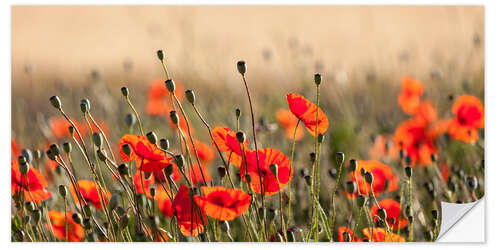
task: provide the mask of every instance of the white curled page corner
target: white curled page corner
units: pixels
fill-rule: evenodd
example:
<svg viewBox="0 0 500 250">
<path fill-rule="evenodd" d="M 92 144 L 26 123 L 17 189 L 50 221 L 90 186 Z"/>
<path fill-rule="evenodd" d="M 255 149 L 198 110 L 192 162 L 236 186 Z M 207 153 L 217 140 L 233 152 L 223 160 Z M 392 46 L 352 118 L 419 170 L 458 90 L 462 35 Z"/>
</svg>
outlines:
<svg viewBox="0 0 500 250">
<path fill-rule="evenodd" d="M 472 242 L 476 243 L 485 241 L 485 213 L 484 198 L 474 202 L 458 204 L 454 203 L 441 202 L 441 217 L 442 215 L 440 232 L 436 242 Z"/>
</svg>

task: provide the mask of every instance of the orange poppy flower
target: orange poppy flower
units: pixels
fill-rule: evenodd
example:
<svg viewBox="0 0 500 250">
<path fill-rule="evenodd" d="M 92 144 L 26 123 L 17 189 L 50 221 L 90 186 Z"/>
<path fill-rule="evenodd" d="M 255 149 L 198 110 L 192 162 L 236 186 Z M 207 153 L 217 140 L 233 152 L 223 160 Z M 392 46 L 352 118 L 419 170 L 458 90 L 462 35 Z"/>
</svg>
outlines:
<svg viewBox="0 0 500 250">
<path fill-rule="evenodd" d="M 420 104 L 420 99 L 423 94 L 424 89 L 422 83 L 415 79 L 409 76 L 404 76 L 401 81 L 402 87 L 401 91 L 398 97 L 398 103 L 404 112 L 411 115 L 415 114 Z"/>
<path fill-rule="evenodd" d="M 152 81 L 148 89 L 148 98 L 151 99 L 161 99 L 169 97 L 169 92 L 166 87 L 164 81 L 160 79 L 155 79 L 157 80 Z M 181 101 L 183 100 L 185 93 L 184 87 L 183 86 L 180 82 L 176 80 L 175 82 L 176 84 L 175 94 L 177 98 Z"/>
<path fill-rule="evenodd" d="M 205 163 L 213 161 L 215 157 L 214 152 L 210 146 L 198 140 L 194 140 L 194 143 L 196 148 L 197 154 L 200 160 Z M 194 154 L 194 150 L 191 143 L 189 143 L 189 147 Z"/>
<path fill-rule="evenodd" d="M 48 213 L 52 228 L 55 237 L 62 240 L 66 240 L 66 230 L 67 228 L 68 236 L 68 241 L 75 242 L 79 242 L 83 240 L 85 236 L 85 232 L 82 226 L 76 223 L 72 218 L 72 212 L 68 212 L 65 214 L 64 212 L 59 212 L 51 209 Z M 66 215 L 67 213 L 67 223 L 66 222 Z M 47 229 L 49 226 L 47 223 Z M 68 227 L 66 228 L 66 223 Z"/>
<path fill-rule="evenodd" d="M 118 148 L 119 146 L 120 155 L 122 159 L 124 162 L 128 162 L 140 159 L 135 153 L 135 149 L 138 142 L 141 141 L 147 141 L 147 138 L 144 136 L 140 136 L 128 134 L 124 134 L 119 141 Z M 129 145 L 131 149 L 131 153 L 130 156 L 129 156 L 123 152 L 123 148 L 122 148 L 125 144 Z"/>
<path fill-rule="evenodd" d="M 203 192 L 204 196 L 195 195 L 194 199 L 197 205 L 210 217 L 223 221 L 230 221 L 242 214 L 249 208 L 251 201 L 251 196 L 242 190 L 222 187 L 223 186 L 218 186 L 212 187 L 202 186 L 201 189 Z"/>
<path fill-rule="evenodd" d="M 339 227 L 338 232 L 338 241 L 341 242 L 346 242 L 346 241 L 343 236 L 344 232 L 348 232 L 348 233 L 351 237 L 351 242 L 361 242 L 362 240 L 354 235 L 352 230 L 349 228 L 342 226 L 343 227 Z"/>
<path fill-rule="evenodd" d="M 185 186 L 181 184 L 179 190 L 174 199 L 173 204 L 173 210 L 180 228 L 181 233 L 185 236 L 197 236 L 204 231 L 204 227 L 206 223 L 206 216 L 196 204 L 193 204 L 189 195 L 189 189 Z"/>
<path fill-rule="evenodd" d="M 402 237 L 397 235 L 398 234 L 393 233 L 385 232 L 387 231 L 383 228 L 373 228 L 373 239 L 372 236 L 372 228 L 364 228 L 363 230 L 363 234 L 372 242 L 405 242 L 405 238 Z"/>
<path fill-rule="evenodd" d="M 166 100 L 162 99 L 150 99 L 147 101 L 146 108 L 146 113 L 149 115 L 154 115 L 158 116 L 167 115 L 172 109 L 172 107 L 171 103 Z"/>
<path fill-rule="evenodd" d="M 455 116 L 450 122 L 448 132 L 452 138 L 466 142 L 473 142 L 477 141 L 478 137 L 478 129 L 484 128 L 484 108 L 482 103 L 477 97 L 468 95 L 462 95 L 457 99 L 452 107 L 452 112 Z"/>
<path fill-rule="evenodd" d="M 58 139 L 64 138 L 68 136 L 70 136 L 68 127 L 72 125 L 63 117 L 56 116 L 58 117 L 51 117 L 49 120 L 49 125 L 52 132 L 54 136 Z"/>
<path fill-rule="evenodd" d="M 399 158 L 399 153 L 394 146 L 392 140 L 391 135 L 380 135 L 376 136 L 375 140 L 369 152 L 370 156 L 371 159 L 378 160 L 382 160 L 384 161 L 397 159 L 398 156 Z"/>
<path fill-rule="evenodd" d="M 94 205 L 96 209 L 100 210 L 102 208 L 102 204 L 100 198 L 101 197 L 106 206 L 111 198 L 111 193 L 103 188 L 99 190 L 98 194 L 98 186 L 95 182 L 88 180 L 81 180 L 76 183 L 83 197 L 87 203 Z M 70 191 L 75 202 L 79 201 L 78 197 L 73 185 L 70 185 Z"/>
<path fill-rule="evenodd" d="M 40 173 L 36 168 L 30 167 L 28 173 L 23 177 L 20 171 L 19 165 L 17 160 L 11 160 L 11 194 L 13 195 L 22 191 L 26 200 L 37 203 L 47 199 L 52 196 L 52 193 L 46 189 L 47 183 L 44 177 Z M 27 180 L 25 179 L 27 175 Z"/>
<path fill-rule="evenodd" d="M 151 172 L 160 171 L 171 163 L 173 163 L 173 158 L 167 156 L 158 146 L 151 143 L 148 140 L 145 136 L 139 136 L 127 134 L 120 139 L 119 144 L 120 155 L 125 162 L 136 160 L 136 164 L 138 169 L 145 172 Z M 129 157 L 125 152 L 124 154 L 122 146 L 126 144 L 130 145 L 131 153 Z"/>
<path fill-rule="evenodd" d="M 276 117 L 279 124 L 285 129 L 285 133 L 286 137 L 293 140 L 294 136 L 294 132 L 295 134 L 295 140 L 300 140 L 303 138 L 304 132 L 303 127 L 299 125 L 295 133 L 295 128 L 297 124 L 298 119 L 295 117 L 293 113 L 288 110 L 284 109 L 278 109 L 276 112 Z"/>
<path fill-rule="evenodd" d="M 154 198 L 158 205 L 159 210 L 167 217 L 171 217 L 174 215 L 173 210 L 172 204 L 173 194 L 171 194 L 169 190 L 165 191 L 161 185 L 157 185 L 155 197 Z"/>
<path fill-rule="evenodd" d="M 411 165 L 418 163 L 423 166 L 431 165 L 431 154 L 437 153 L 437 149 L 435 145 L 435 139 L 440 132 L 439 130 L 432 127 L 429 127 L 427 123 L 421 119 L 416 118 L 412 118 L 401 123 L 396 130 L 394 135 L 395 145 L 397 146 L 398 150 L 403 149 L 407 155 L 411 157 Z M 442 126 L 439 122 L 438 126 Z"/>
<path fill-rule="evenodd" d="M 194 165 L 190 168 L 189 169 L 191 180 L 194 184 L 204 184 L 204 181 L 208 182 L 212 181 L 212 177 L 209 172 L 204 165 L 201 165 L 201 171 L 198 164 L 192 164 Z"/>
<path fill-rule="evenodd" d="M 316 123 L 318 127 L 317 129 L 320 134 L 325 133 L 329 126 L 329 122 L 327 117 L 320 108 L 318 109 L 317 106 L 309 101 L 301 95 L 293 93 L 290 93 L 286 95 L 290 110 L 295 116 L 303 122 L 307 130 L 313 135 L 315 135 L 316 127 Z M 316 121 L 316 117 L 317 109 L 318 111 L 318 116 Z"/>
<path fill-rule="evenodd" d="M 246 181 L 245 174 L 248 173 L 251 178 L 251 186 L 254 191 L 259 194 L 263 193 L 261 185 L 263 186 L 265 195 L 271 195 L 276 193 L 285 187 L 291 179 L 293 175 L 293 169 L 290 164 L 288 157 L 278 150 L 271 148 L 266 148 L 262 149 L 259 149 L 258 153 L 259 161 L 259 165 L 257 165 L 256 150 L 247 151 L 246 156 L 247 164 L 243 163 L 242 167 L 240 167 L 240 173 L 242 180 Z M 269 167 L 273 164 L 277 164 L 278 168 L 277 172 L 278 178 L 273 174 Z"/>
<path fill-rule="evenodd" d="M 366 195 L 370 194 L 370 185 L 365 181 L 364 177 L 361 172 L 361 169 L 363 169 L 367 172 L 371 172 L 373 176 L 372 188 L 376 196 L 384 192 L 391 192 L 397 190 L 398 186 L 398 177 L 392 170 L 389 166 L 380 162 L 371 160 L 367 161 L 361 160 L 357 160 L 357 167 L 355 172 L 356 178 L 351 171 L 351 180 L 355 181 L 357 178 L 357 186 L 359 191 L 362 195 Z M 346 193 L 347 197 L 351 197 L 351 195 Z M 355 195 L 358 193 L 354 193 Z"/>
<path fill-rule="evenodd" d="M 421 119 L 424 123 L 428 124 L 432 123 L 436 121 L 438 117 L 437 111 L 431 101 L 427 100 L 420 102 L 420 104 L 417 108 L 415 114 L 416 119 Z"/>
<path fill-rule="evenodd" d="M 218 126 L 212 130 L 212 135 L 214 139 L 214 149 L 218 147 L 221 152 L 226 152 L 227 157 L 232 164 L 236 166 L 240 167 L 242 160 L 242 155 L 240 146 L 238 141 L 236 137 L 236 133 L 229 128 L 225 128 Z M 245 152 L 248 147 L 248 139 L 243 144 L 243 149 Z"/>
<path fill-rule="evenodd" d="M 379 204 L 381 208 L 385 209 L 387 216 L 387 222 L 390 227 L 392 227 L 392 230 L 397 230 L 398 226 L 398 222 L 400 228 L 404 228 L 407 224 L 408 223 L 407 219 L 403 218 L 400 218 L 400 203 L 394 200 L 390 199 L 385 199 L 381 201 L 380 200 Z M 371 209 L 371 213 L 372 217 L 378 214 L 377 213 L 378 208 L 375 204 Z M 395 222 L 394 224 L 390 224 L 391 218 L 395 218 Z"/>
</svg>

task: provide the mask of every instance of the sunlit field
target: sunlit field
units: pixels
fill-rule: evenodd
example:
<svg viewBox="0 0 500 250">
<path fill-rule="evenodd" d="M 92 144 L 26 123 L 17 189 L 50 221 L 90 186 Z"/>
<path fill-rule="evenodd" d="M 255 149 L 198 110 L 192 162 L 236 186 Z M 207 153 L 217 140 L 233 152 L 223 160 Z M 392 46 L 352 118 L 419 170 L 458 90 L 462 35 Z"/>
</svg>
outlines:
<svg viewBox="0 0 500 250">
<path fill-rule="evenodd" d="M 435 241 L 439 236 L 441 217 L 440 202 L 464 203 L 476 201 L 484 195 L 484 12 L 482 7 L 421 7 L 281 6 L 99 7 L 17 6 L 12 8 L 12 78 L 11 241 L 70 241 L 249 242 L 392 242 Z"/>
</svg>

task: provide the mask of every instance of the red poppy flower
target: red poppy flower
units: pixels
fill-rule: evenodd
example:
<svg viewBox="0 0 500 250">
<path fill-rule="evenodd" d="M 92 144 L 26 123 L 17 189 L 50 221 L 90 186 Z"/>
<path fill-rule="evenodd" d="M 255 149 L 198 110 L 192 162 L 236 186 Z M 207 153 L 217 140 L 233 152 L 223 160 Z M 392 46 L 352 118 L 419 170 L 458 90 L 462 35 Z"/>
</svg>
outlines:
<svg viewBox="0 0 500 250">
<path fill-rule="evenodd" d="M 96 209 L 100 210 L 102 208 L 102 204 L 100 198 L 101 197 L 106 206 L 111 198 L 111 193 L 103 188 L 101 192 L 101 190 L 99 187 L 99 194 L 98 191 L 98 186 L 95 182 L 88 180 L 81 180 L 76 183 L 83 197 L 87 203 L 94 205 Z M 79 201 L 78 197 L 73 185 L 70 185 L 70 191 L 75 202 Z"/>
<path fill-rule="evenodd" d="M 26 200 L 37 203 L 47 199 L 52 196 L 52 193 L 46 189 L 47 183 L 44 177 L 40 173 L 36 168 L 30 167 L 28 172 L 27 172 L 26 176 L 23 176 L 20 171 L 19 165 L 17 160 L 11 160 L 11 194 L 13 195 L 22 191 Z"/>
<path fill-rule="evenodd" d="M 401 123 L 396 130 L 394 136 L 394 142 L 398 150 L 403 149 L 408 156 L 410 156 L 412 165 L 418 163 L 423 166 L 431 165 L 431 154 L 437 153 L 437 149 L 435 145 L 435 139 L 443 130 L 439 127 L 446 126 L 446 122 L 439 122 L 434 126 L 429 126 L 426 122 L 421 119 L 416 118 L 412 118 Z"/>
<path fill-rule="evenodd" d="M 428 124 L 432 123 L 436 121 L 438 117 L 437 111 L 431 101 L 427 100 L 423 101 L 421 101 L 415 112 L 415 116 L 417 119 L 421 119 L 424 123 Z"/>
<path fill-rule="evenodd" d="M 136 165 L 139 170 L 146 172 L 153 172 L 161 170 L 173 162 L 173 158 L 167 156 L 158 146 L 153 144 L 149 142 L 145 136 L 139 136 L 127 134 L 120 139 L 119 144 L 120 155 L 125 162 L 136 160 Z M 124 154 L 122 146 L 126 144 L 130 145 L 131 153 L 129 157 L 125 152 Z"/>
<path fill-rule="evenodd" d="M 484 128 L 484 108 L 482 102 L 476 97 L 468 95 L 462 95 L 457 99 L 452 107 L 452 112 L 455 116 L 450 122 L 448 132 L 452 138 L 466 142 L 473 142 L 477 141 L 478 137 L 478 133 L 477 129 Z"/>
<path fill-rule="evenodd" d="M 393 160 L 398 158 L 399 157 L 399 153 L 396 148 L 393 144 L 392 136 L 391 135 L 387 135 L 383 134 L 385 135 L 380 135 L 376 136 L 375 140 L 369 152 L 370 156 L 370 159 L 384 161 Z"/>
<path fill-rule="evenodd" d="M 190 168 L 189 169 L 191 181 L 195 184 L 204 184 L 205 180 L 208 184 L 208 182 L 212 181 L 212 177 L 209 172 L 204 165 L 201 165 L 201 171 L 198 164 L 192 164 L 194 165 Z"/>
<path fill-rule="evenodd" d="M 259 165 L 257 165 L 256 150 L 247 151 L 246 156 L 247 164 L 243 163 L 242 167 L 240 167 L 240 173 L 242 180 L 246 181 L 245 174 L 248 173 L 251 178 L 251 187 L 256 193 L 261 194 L 262 190 L 261 184 L 263 186 L 265 195 L 271 195 L 276 193 L 285 187 L 291 179 L 293 175 L 293 169 L 291 168 L 290 161 L 287 156 L 280 152 L 279 150 L 271 148 L 266 148 L 258 150 L 259 158 Z M 273 164 L 278 164 L 278 178 L 273 174 L 269 167 Z"/>
<path fill-rule="evenodd" d="M 76 223 L 72 218 L 72 212 L 65 213 L 52 210 L 48 212 L 48 213 L 52 228 L 55 237 L 62 240 L 66 240 L 66 230 L 67 228 L 68 236 L 68 241 L 74 242 L 78 242 L 82 241 L 85 237 L 85 232 L 82 226 Z M 66 214 L 67 216 L 67 223 L 66 222 Z M 47 223 L 47 229 L 49 226 Z M 66 228 L 66 223 L 68 227 Z"/>
<path fill-rule="evenodd" d="M 148 89 L 148 98 L 151 99 L 163 99 L 169 97 L 169 93 L 170 93 L 167 89 L 164 81 L 160 79 L 155 79 L 157 80 L 152 81 Z M 175 94 L 177 98 L 181 101 L 183 100 L 185 93 L 183 85 L 178 81 L 177 80 L 175 81 L 176 85 Z"/>
<path fill-rule="evenodd" d="M 173 195 L 169 190 L 165 190 L 161 185 L 157 185 L 156 189 L 156 193 L 154 198 L 158 205 L 159 210 L 167 217 L 171 217 L 175 214 L 173 214 L 172 200 L 174 196 Z"/>
<path fill-rule="evenodd" d="M 124 134 L 119 141 L 118 147 L 119 147 L 121 157 L 124 162 L 128 162 L 140 159 L 135 153 L 135 149 L 138 142 L 143 141 L 147 141 L 147 138 L 144 136 L 140 136 L 128 134 Z M 124 153 L 122 148 L 125 144 L 129 145 L 131 149 L 131 153 L 130 156 Z"/>
<path fill-rule="evenodd" d="M 405 242 L 405 238 L 402 237 L 397 235 L 398 234 L 386 232 L 387 231 L 383 228 L 364 228 L 363 230 L 363 234 L 372 242 Z M 373 239 L 372 236 L 372 232 L 373 234 Z"/>
<path fill-rule="evenodd" d="M 278 109 L 276 112 L 276 117 L 278 121 L 279 124 L 285 129 L 285 133 L 286 137 L 293 140 L 294 136 L 294 132 L 295 134 L 295 140 L 300 140 L 303 138 L 304 132 L 303 127 L 299 125 L 295 133 L 295 128 L 297 124 L 298 119 L 295 117 L 293 113 L 288 110 L 284 109 Z"/>
<path fill-rule="evenodd" d="M 339 227 L 338 232 L 338 236 L 339 242 L 346 242 L 346 241 L 343 236 L 344 232 L 348 232 L 348 233 L 351 237 L 351 242 L 360 242 L 363 240 L 360 238 L 356 237 L 353 233 L 353 231 L 349 228 L 342 226 L 343 227 Z"/>
<path fill-rule="evenodd" d="M 385 199 L 381 201 L 380 200 L 379 204 L 381 208 L 385 209 L 387 216 L 387 222 L 392 229 L 393 231 L 398 229 L 398 222 L 400 228 L 404 228 L 407 224 L 408 223 L 407 219 L 401 218 L 400 217 L 400 203 L 394 200 L 390 199 Z M 375 204 L 371 209 L 371 213 L 372 217 L 378 214 L 377 213 L 378 208 Z M 395 222 L 394 224 L 390 224 L 391 218 L 395 218 Z"/>
<path fill-rule="evenodd" d="M 309 101 L 301 95 L 293 93 L 290 93 L 286 95 L 290 110 L 295 116 L 303 122 L 307 130 L 313 135 L 315 135 L 316 127 L 316 122 L 318 127 L 318 133 L 323 134 L 328 129 L 329 123 L 328 119 L 321 109 L 321 108 L 318 109 L 317 106 Z M 316 121 L 316 117 L 317 109 L 318 111 L 318 116 Z"/>
<path fill-rule="evenodd" d="M 72 125 L 63 117 L 58 117 L 60 116 L 56 117 L 51 117 L 49 120 L 49 125 L 52 132 L 54 136 L 58 139 L 64 138 L 68 136 L 70 136 L 68 127 Z"/>
<path fill-rule="evenodd" d="M 196 236 L 204 231 L 204 226 L 206 223 L 206 216 L 197 205 L 193 203 L 189 195 L 189 189 L 185 186 L 181 184 L 179 190 L 174 199 L 173 204 L 173 210 L 180 228 L 181 233 L 185 236 Z"/>
<path fill-rule="evenodd" d="M 405 113 L 412 115 L 416 112 L 420 104 L 420 99 L 423 94 L 424 89 L 422 83 L 415 79 L 409 76 L 404 76 L 401 81 L 402 87 L 401 91 L 398 97 L 398 103 L 399 105 Z"/>
<path fill-rule="evenodd" d="M 215 157 L 214 152 L 210 146 L 198 140 L 194 140 L 194 143 L 196 148 L 197 154 L 200 160 L 205 163 L 213 161 Z M 194 150 L 191 143 L 189 143 L 189 147 L 194 154 Z"/>
<path fill-rule="evenodd" d="M 226 152 L 227 157 L 232 164 L 236 166 L 240 167 L 242 160 L 242 155 L 240 146 L 238 141 L 236 137 L 236 133 L 229 128 L 225 128 L 218 126 L 212 130 L 212 135 L 214 139 L 214 149 L 218 147 L 221 152 Z M 245 152 L 248 147 L 248 139 L 243 144 L 243 149 Z"/>
<path fill-rule="evenodd" d="M 251 201 L 251 196 L 242 190 L 227 188 L 221 186 L 211 187 L 204 186 L 200 188 L 203 192 L 204 196 L 195 195 L 194 199 L 197 205 L 210 217 L 223 221 L 230 221 L 247 211 Z"/>
<path fill-rule="evenodd" d="M 372 187 L 375 195 L 377 196 L 383 192 L 391 192 L 397 190 L 398 186 L 398 178 L 397 176 L 388 165 L 382 163 L 377 161 L 371 161 L 357 160 L 357 167 L 355 172 L 356 178 L 351 171 L 351 180 L 355 181 L 357 178 L 357 184 L 359 192 L 363 195 L 367 195 L 370 194 L 370 185 L 365 181 L 364 177 L 361 173 L 361 169 L 363 169 L 367 172 L 372 172 L 373 178 Z M 351 195 L 346 193 L 347 197 L 351 197 Z"/>
<path fill-rule="evenodd" d="M 155 116 L 153 115 L 159 116 L 166 115 L 173 109 L 171 105 L 171 103 L 166 100 L 162 99 L 150 99 L 147 101 L 146 108 L 146 114 Z"/>
</svg>

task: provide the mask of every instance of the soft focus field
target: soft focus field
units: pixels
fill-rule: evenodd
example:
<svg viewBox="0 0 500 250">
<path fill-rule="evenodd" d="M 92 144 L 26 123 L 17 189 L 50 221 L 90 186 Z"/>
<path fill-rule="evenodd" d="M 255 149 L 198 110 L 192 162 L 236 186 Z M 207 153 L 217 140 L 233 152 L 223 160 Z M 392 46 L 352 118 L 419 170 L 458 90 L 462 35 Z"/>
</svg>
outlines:
<svg viewBox="0 0 500 250">
<path fill-rule="evenodd" d="M 292 144 L 276 117 L 277 109 L 289 109 L 285 94 L 299 93 L 314 103 L 316 99 L 315 73 L 322 73 L 320 105 L 330 122 L 322 148 L 320 168 L 321 186 L 320 201 L 328 216 L 332 216 L 331 197 L 336 181 L 336 152 L 344 152 L 347 167 L 350 159 L 379 161 L 388 164 L 398 178 L 396 190 L 376 195 L 379 201 L 386 198 L 403 202 L 400 218 L 406 218 L 403 212 L 408 202 L 407 178 L 392 136 L 400 124 L 411 117 L 398 106 L 402 78 L 409 74 L 424 85 L 423 99 L 429 99 L 436 108 L 439 120 L 452 119 L 451 107 L 459 96 L 466 94 L 478 97 L 484 104 L 484 11 L 483 7 L 439 6 L 433 7 L 275 6 L 131 6 L 127 7 L 13 6 L 12 14 L 12 136 L 22 148 L 38 149 L 45 153 L 51 143 L 63 144 L 69 138 L 57 138 L 50 126 L 50 119 L 61 115 L 50 105 L 49 96 L 60 96 L 64 110 L 73 118 L 81 122 L 80 99 L 90 99 L 92 116 L 106 124 L 109 141 L 120 164 L 118 142 L 123 135 L 130 132 L 124 118 L 131 111 L 120 91 L 121 86 L 129 87 L 131 99 L 140 116 L 145 132 L 153 131 L 161 138 L 168 138 L 175 153 L 181 152 L 176 134 L 169 124 L 169 115 L 148 115 L 146 108 L 151 99 L 149 87 L 156 80 L 165 81 L 165 75 L 156 54 L 159 49 L 164 50 L 168 71 L 177 84 L 196 92 L 197 106 L 210 126 L 229 127 L 236 132 L 235 108 L 241 109 L 240 130 L 245 131 L 251 150 L 253 146 L 251 118 L 244 85 L 236 67 L 236 61 L 245 60 L 248 68 L 246 76 L 254 104 L 259 148 L 273 147 L 290 157 Z M 483 195 L 484 133 L 481 129 L 477 143 L 464 143 L 443 134 L 435 142 L 439 150 L 437 166 L 441 175 L 454 176 L 459 190 L 453 193 L 451 202 L 469 202 Z M 304 130 L 304 137 L 296 143 L 293 167 L 292 225 L 297 241 L 302 241 L 310 228 L 310 199 L 303 175 L 311 174 L 310 152 L 314 152 L 314 137 Z M 431 211 L 439 208 L 439 201 L 446 200 L 441 184 L 447 185 L 431 167 L 416 167 L 413 179 L 414 241 L 427 240 L 424 233 L 433 230 Z M 356 235 L 363 236 L 362 228 L 369 226 L 356 204 L 344 196 L 344 188 L 351 175 L 345 167 L 336 196 L 336 218 L 332 226 L 335 241 L 339 240 L 338 230 L 342 227 L 354 227 Z M 183 104 L 191 121 L 195 138 L 211 146 L 210 136 L 185 98 Z M 70 185 L 63 174 L 54 178 L 47 188 L 54 194 L 48 202 L 49 209 L 64 210 L 57 188 L 59 184 Z M 87 167 L 74 146 L 75 176 L 82 179 L 91 178 Z M 216 168 L 223 164 L 214 148 L 214 159 L 206 164 L 215 185 L 221 184 Z M 236 219 L 230 233 L 236 241 L 248 241 L 241 219 Z M 478 178 L 477 194 L 471 195 L 467 188 L 467 176 Z M 279 211 L 279 199 L 277 193 L 266 200 L 267 206 Z M 121 188 L 105 170 L 104 177 L 112 192 Z M 408 226 L 401 229 L 401 234 L 408 242 Z M 170 225 L 171 220 L 161 216 L 161 226 Z M 269 230 L 277 230 L 280 221 L 279 217 Z M 322 228 L 319 240 L 329 241 Z M 237 181 L 237 167 L 231 166 L 233 177 Z M 71 210 L 79 210 L 70 196 Z M 87 135 L 86 143 L 91 146 L 91 137 Z M 137 123 L 132 132 L 139 135 Z M 288 186 L 280 192 L 288 195 Z M 361 226 L 355 226 L 359 217 Z M 231 240 L 221 236 L 218 240 Z M 375 204 L 370 200 L 369 209 Z"/>
</svg>

